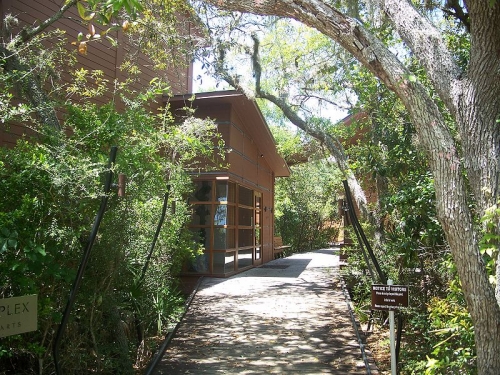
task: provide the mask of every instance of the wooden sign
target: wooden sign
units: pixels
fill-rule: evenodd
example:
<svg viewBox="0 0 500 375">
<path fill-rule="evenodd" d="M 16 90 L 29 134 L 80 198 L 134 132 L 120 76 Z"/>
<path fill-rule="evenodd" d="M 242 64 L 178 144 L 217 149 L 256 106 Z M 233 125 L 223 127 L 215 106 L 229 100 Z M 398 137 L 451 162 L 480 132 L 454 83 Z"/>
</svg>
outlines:
<svg viewBox="0 0 500 375">
<path fill-rule="evenodd" d="M 377 310 L 384 310 L 388 311 L 395 310 L 401 307 L 408 307 L 408 286 L 398 285 L 385 285 L 382 284 L 378 285 L 372 285 L 371 292 L 371 301 L 372 309 Z"/>
<path fill-rule="evenodd" d="M 37 330 L 37 295 L 29 295 L 25 296 L 0 299 L 0 337 L 4 337 L 8 336 Z"/>
</svg>

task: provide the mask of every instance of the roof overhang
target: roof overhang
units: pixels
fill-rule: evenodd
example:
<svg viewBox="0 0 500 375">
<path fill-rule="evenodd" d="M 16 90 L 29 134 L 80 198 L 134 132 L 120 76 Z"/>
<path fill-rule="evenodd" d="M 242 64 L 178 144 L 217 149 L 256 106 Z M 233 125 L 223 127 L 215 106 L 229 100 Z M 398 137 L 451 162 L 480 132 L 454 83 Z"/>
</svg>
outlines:
<svg viewBox="0 0 500 375">
<path fill-rule="evenodd" d="M 256 102 L 246 97 L 242 92 L 232 90 L 222 91 L 208 92 L 193 94 L 178 95 L 164 99 L 165 104 L 167 102 L 176 107 L 180 104 L 195 108 L 200 105 L 230 104 L 232 109 L 237 113 L 244 123 L 244 126 L 248 133 L 248 135 L 254 141 L 273 171 L 276 177 L 288 177 L 290 174 L 290 170 L 285 160 L 278 154 L 274 138 Z"/>
</svg>

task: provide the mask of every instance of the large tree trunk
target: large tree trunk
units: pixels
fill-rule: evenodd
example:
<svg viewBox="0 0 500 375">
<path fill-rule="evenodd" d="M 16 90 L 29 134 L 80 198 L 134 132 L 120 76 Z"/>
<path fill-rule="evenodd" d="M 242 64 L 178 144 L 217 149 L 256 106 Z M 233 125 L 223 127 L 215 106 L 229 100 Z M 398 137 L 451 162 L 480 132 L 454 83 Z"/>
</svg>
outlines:
<svg viewBox="0 0 500 375">
<path fill-rule="evenodd" d="M 438 105 L 419 82 L 409 79 L 410 73 L 394 54 L 359 23 L 321 1 L 301 0 L 290 1 L 284 0 L 208 0 L 214 5 L 230 10 L 294 18 L 318 30 L 344 47 L 402 100 L 416 127 L 420 143 L 427 152 L 435 183 L 437 212 L 455 261 L 469 310 L 475 326 L 478 373 L 483 374 L 498 374 L 500 366 L 500 309 L 494 290 L 488 279 L 478 243 L 479 234 L 473 222 L 498 200 L 498 186 L 500 146 L 500 126 L 496 121 L 500 106 L 500 1 L 466 0 L 471 20 L 471 59 L 467 73 L 461 71 L 454 61 L 439 31 L 406 0 L 385 0 L 382 6 L 393 26 L 420 61 L 442 102 L 456 122 L 460 144 L 458 148 Z M 470 192 L 472 192 L 476 211 L 471 211 Z"/>
</svg>

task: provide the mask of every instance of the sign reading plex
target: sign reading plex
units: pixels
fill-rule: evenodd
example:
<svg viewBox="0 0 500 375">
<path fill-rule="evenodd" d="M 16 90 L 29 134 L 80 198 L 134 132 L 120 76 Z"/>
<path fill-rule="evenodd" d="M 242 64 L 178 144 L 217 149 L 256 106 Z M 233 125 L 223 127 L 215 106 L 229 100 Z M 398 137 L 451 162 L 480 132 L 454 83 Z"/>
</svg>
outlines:
<svg viewBox="0 0 500 375">
<path fill-rule="evenodd" d="M 37 330 L 37 295 L 29 295 L 25 296 L 0 299 L 0 337 L 4 337 L 27 332 Z"/>
</svg>

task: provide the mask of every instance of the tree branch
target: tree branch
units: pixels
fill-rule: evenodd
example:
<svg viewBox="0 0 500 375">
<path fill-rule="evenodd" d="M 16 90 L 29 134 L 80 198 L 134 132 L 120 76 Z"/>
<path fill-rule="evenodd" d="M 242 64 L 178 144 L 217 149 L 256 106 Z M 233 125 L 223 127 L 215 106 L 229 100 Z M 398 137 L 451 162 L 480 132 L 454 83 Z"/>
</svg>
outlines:
<svg viewBox="0 0 500 375">
<path fill-rule="evenodd" d="M 299 116 L 292 106 L 285 100 L 262 89 L 261 82 L 262 67 L 260 63 L 259 50 L 260 43 L 256 35 L 251 35 L 254 42 L 251 56 L 255 79 L 255 97 L 268 100 L 279 108 L 290 122 L 309 135 L 317 140 L 326 147 L 334 158 L 338 167 L 348 181 L 352 192 L 358 206 L 364 217 L 369 217 L 366 197 L 362 188 L 353 173 L 349 167 L 344 148 L 339 140 L 323 130 L 313 126 Z M 216 65 L 217 73 L 229 84 L 238 90 L 245 92 L 245 90 L 240 84 L 238 78 L 230 75 L 224 68 L 224 61 L 220 59 L 224 58 L 225 54 L 219 54 L 219 60 Z"/>
<path fill-rule="evenodd" d="M 37 35 L 44 31 L 45 29 L 53 24 L 61 18 L 67 10 L 76 5 L 77 0 L 67 0 L 61 8 L 49 18 L 43 21 L 40 25 L 30 28 L 26 27 L 22 29 L 22 30 L 17 37 L 16 35 L 15 44 L 16 47 L 20 47 L 22 44 L 27 42 Z"/>
<path fill-rule="evenodd" d="M 61 8 L 49 18 L 45 20 L 37 26 L 23 28 L 13 39 L 9 44 L 9 47 L 4 46 L 0 46 L 0 55 L 3 61 L 2 66 L 6 72 L 15 74 L 18 78 L 12 78 L 17 87 L 17 91 L 33 106 L 43 124 L 60 131 L 61 127 L 53 106 L 37 79 L 30 71 L 29 67 L 23 65 L 19 59 L 16 51 L 21 48 L 32 39 L 41 33 L 61 18 L 67 10 L 76 5 L 77 0 L 67 0 Z"/>
</svg>

